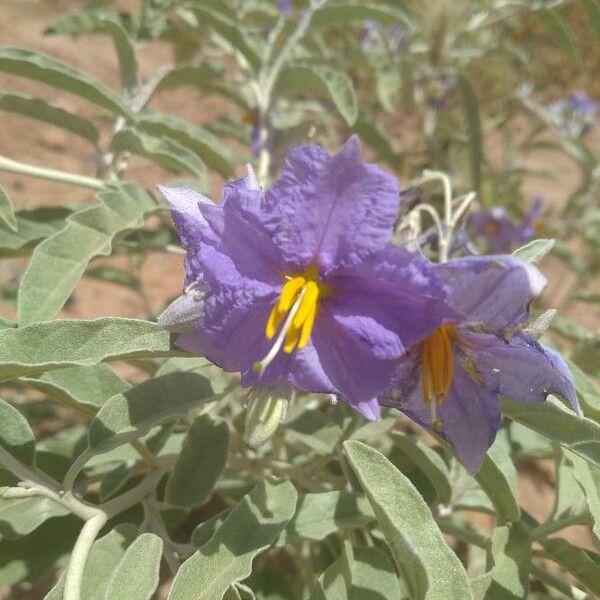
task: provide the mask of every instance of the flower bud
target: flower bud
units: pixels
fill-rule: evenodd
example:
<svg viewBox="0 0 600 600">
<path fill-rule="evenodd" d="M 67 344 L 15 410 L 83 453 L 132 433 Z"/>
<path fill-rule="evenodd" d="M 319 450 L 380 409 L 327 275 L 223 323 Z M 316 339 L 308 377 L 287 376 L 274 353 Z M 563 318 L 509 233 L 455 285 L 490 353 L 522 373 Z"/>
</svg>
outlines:
<svg viewBox="0 0 600 600">
<path fill-rule="evenodd" d="M 244 440 L 251 448 L 256 449 L 263 445 L 270 440 L 285 417 L 289 404 L 288 395 L 282 390 L 276 389 L 254 388 L 247 403 Z"/>
</svg>

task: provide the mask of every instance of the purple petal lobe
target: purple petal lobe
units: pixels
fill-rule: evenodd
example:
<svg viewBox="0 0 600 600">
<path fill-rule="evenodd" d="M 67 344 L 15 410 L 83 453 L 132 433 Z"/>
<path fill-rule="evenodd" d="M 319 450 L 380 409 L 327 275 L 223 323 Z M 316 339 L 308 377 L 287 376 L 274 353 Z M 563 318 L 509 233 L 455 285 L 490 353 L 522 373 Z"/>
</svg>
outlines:
<svg viewBox="0 0 600 600">
<path fill-rule="evenodd" d="M 508 343 L 493 336 L 469 334 L 468 339 L 473 347 L 469 352 L 476 356 L 477 370 L 484 380 L 487 387 L 516 401 L 528 403 L 543 402 L 549 393 L 560 396 L 566 400 L 576 412 L 580 411 L 571 375 L 567 365 L 557 352 L 543 346 L 527 335 L 519 334 L 513 337 Z"/>
<path fill-rule="evenodd" d="M 510 328 L 525 325 L 529 319 L 528 307 L 532 300 L 540 294 L 546 284 L 546 280 L 534 266 L 510 256 L 479 256 L 454 259 L 446 263 L 437 265 L 436 270 L 448 283 L 449 303 L 463 314 L 465 320 L 474 323 L 480 323 L 487 329 L 500 332 Z"/>
<path fill-rule="evenodd" d="M 397 181 L 378 167 L 363 163 L 358 137 L 352 137 L 338 153 L 332 156 L 320 147 L 313 145 L 300 146 L 291 151 L 286 160 L 286 164 L 279 178 L 266 195 L 265 209 L 267 226 L 286 263 L 299 269 L 313 263 L 317 265 L 321 275 L 359 263 L 372 253 L 382 249 L 390 239 L 399 204 L 399 191 Z"/>
</svg>

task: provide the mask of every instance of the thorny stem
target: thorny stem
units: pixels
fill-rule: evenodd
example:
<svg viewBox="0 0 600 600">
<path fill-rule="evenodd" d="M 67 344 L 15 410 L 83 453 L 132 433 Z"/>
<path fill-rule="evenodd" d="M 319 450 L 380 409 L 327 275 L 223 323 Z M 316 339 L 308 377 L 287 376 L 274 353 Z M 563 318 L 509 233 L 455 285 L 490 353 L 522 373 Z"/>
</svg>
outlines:
<svg viewBox="0 0 600 600">
<path fill-rule="evenodd" d="M 49 168 L 39 167 L 16 161 L 0 155 L 0 171 L 2 170 L 14 173 L 57 182 L 86 188 L 98 191 L 104 189 L 104 181 L 94 178 Z"/>
</svg>

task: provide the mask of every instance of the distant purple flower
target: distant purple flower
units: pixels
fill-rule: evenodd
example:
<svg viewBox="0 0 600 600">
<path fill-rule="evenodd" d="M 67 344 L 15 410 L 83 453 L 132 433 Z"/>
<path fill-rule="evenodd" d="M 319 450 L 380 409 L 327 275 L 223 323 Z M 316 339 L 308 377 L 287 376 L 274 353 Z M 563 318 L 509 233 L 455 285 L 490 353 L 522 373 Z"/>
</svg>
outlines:
<svg viewBox="0 0 600 600">
<path fill-rule="evenodd" d="M 555 121 L 558 128 L 563 134 L 571 137 L 580 138 L 589 132 L 593 125 L 598 111 L 598 104 L 594 102 L 582 90 L 574 93 L 566 99 L 554 102 L 548 106 L 551 118 Z"/>
<path fill-rule="evenodd" d="M 279 386 L 288 383 L 304 391 L 339 394 L 371 420 L 380 416 L 376 395 L 387 385 L 403 352 L 454 314 L 444 303 L 444 285 L 425 258 L 389 244 L 398 209 L 399 192 L 396 180 L 378 167 L 363 163 L 358 138 L 354 137 L 335 156 L 314 145 L 299 146 L 289 153 L 281 175 L 268 192 L 263 193 L 252 174 L 226 185 L 220 206 L 198 194 L 182 188 L 160 188 L 172 206 L 174 222 L 188 251 L 186 262 L 187 291 L 159 321 L 173 330 L 193 329 L 178 336 L 178 346 L 206 357 L 227 371 L 241 371 L 243 385 Z"/>
<path fill-rule="evenodd" d="M 569 369 L 559 354 L 543 346 L 524 331 L 528 323 L 528 309 L 530 302 L 542 291 L 546 281 L 536 268 L 511 257 L 501 256 L 459 258 L 437 266 L 436 270 L 448 283 L 450 304 L 462 316 L 454 323 L 442 325 L 424 341 L 416 345 L 401 359 L 392 388 L 381 396 L 382 404 L 396 407 L 426 428 L 435 431 L 452 445 L 470 471 L 476 471 L 494 440 L 501 421 L 499 395 L 526 403 L 542 402 L 549 393 L 561 395 L 578 412 L 579 408 Z"/>
<path fill-rule="evenodd" d="M 484 239 L 486 243 L 488 253 L 499 254 L 510 252 L 515 245 L 525 243 L 534 237 L 536 228 L 539 222 L 543 201 L 542 197 L 536 197 L 530 211 L 524 218 L 521 223 L 516 223 L 508 213 L 505 207 L 499 206 L 473 213 L 469 216 L 468 223 L 476 235 Z"/>
<path fill-rule="evenodd" d="M 290 16 L 293 12 L 293 4 L 292 0 L 278 0 L 278 8 L 281 14 L 285 16 Z"/>
</svg>

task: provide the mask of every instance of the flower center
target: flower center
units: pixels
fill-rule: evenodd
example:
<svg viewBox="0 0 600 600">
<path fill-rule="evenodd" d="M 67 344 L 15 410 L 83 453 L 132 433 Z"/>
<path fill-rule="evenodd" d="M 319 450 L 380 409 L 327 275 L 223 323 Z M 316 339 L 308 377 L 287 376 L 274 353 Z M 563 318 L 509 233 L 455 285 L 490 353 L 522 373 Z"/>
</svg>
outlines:
<svg viewBox="0 0 600 600">
<path fill-rule="evenodd" d="M 267 320 L 265 328 L 265 335 L 268 340 L 276 339 L 270 351 L 263 360 L 255 364 L 255 370 L 265 369 L 282 347 L 285 353 L 291 354 L 295 350 L 304 348 L 310 339 L 316 318 L 319 299 L 331 294 L 331 289 L 318 280 L 317 268 L 312 264 L 301 275 L 291 276 L 286 276 L 279 299 L 272 309 Z"/>
<path fill-rule="evenodd" d="M 436 407 L 440 405 L 451 387 L 454 370 L 454 361 L 452 345 L 456 338 L 456 333 L 453 327 L 448 325 L 443 325 L 427 337 L 423 343 L 421 353 L 421 370 L 423 402 L 430 407 L 432 424 L 435 429 L 441 429 L 441 423 L 437 418 Z"/>
</svg>

